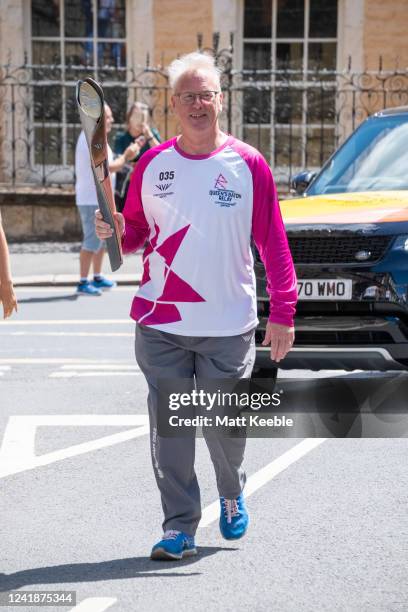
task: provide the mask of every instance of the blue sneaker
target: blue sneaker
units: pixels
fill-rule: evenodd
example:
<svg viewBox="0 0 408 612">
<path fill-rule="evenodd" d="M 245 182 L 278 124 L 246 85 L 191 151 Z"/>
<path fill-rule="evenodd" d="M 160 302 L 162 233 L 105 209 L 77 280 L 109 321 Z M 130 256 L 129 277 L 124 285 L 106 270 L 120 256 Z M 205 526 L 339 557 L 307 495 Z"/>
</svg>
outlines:
<svg viewBox="0 0 408 612">
<path fill-rule="evenodd" d="M 101 296 L 102 292 L 91 284 L 88 280 L 87 282 L 82 282 L 77 285 L 77 293 L 81 294 L 82 295 L 97 296 Z"/>
<path fill-rule="evenodd" d="M 91 284 L 97 289 L 101 290 L 106 289 L 110 289 L 116 287 L 117 283 L 106 278 L 107 277 L 100 276 L 96 281 L 95 277 Z"/>
<path fill-rule="evenodd" d="M 227 540 L 238 539 L 245 535 L 249 522 L 249 517 L 242 492 L 237 499 L 227 499 L 223 497 L 220 497 L 221 512 L 219 524 L 222 536 Z"/>
<path fill-rule="evenodd" d="M 151 560 L 179 560 L 185 557 L 196 555 L 197 551 L 195 545 L 194 537 L 188 535 L 183 532 L 174 530 L 167 530 L 164 534 L 162 540 L 152 547 L 151 556 Z"/>
</svg>

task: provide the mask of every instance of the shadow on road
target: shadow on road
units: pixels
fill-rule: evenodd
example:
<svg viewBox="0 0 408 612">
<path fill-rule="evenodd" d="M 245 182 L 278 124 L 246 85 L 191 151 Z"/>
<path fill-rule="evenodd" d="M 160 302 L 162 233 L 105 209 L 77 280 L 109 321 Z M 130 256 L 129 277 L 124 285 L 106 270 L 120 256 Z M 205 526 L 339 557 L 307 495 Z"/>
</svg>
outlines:
<svg viewBox="0 0 408 612">
<path fill-rule="evenodd" d="M 217 547 L 198 547 L 198 555 L 176 562 L 152 561 L 147 557 L 137 557 L 112 560 L 95 563 L 78 563 L 29 569 L 11 574 L 0 574 L 0 591 L 16 590 L 26 586 L 39 584 L 43 585 L 48 583 L 53 584 L 91 582 L 126 579 L 144 577 L 180 577 L 201 575 L 201 572 L 168 572 L 169 568 L 183 568 L 194 564 L 202 559 L 213 555 L 219 552 L 239 550 L 237 548 Z M 163 569 L 167 572 L 156 571 Z"/>
<path fill-rule="evenodd" d="M 63 295 L 44 297 L 36 297 L 23 299 L 19 299 L 18 302 L 19 304 L 26 303 L 42 303 L 64 301 L 76 301 L 80 296 L 75 293 L 71 294 Z"/>
<path fill-rule="evenodd" d="M 250 388 L 254 398 L 264 392 L 278 392 L 280 403 L 278 407 L 268 406 L 257 408 L 256 412 L 245 409 L 240 413 L 248 418 L 257 414 L 261 417 L 272 417 L 277 414 L 281 421 L 281 426 L 259 427 L 256 422 L 253 427 L 247 427 L 246 433 L 247 437 L 338 438 L 393 438 L 408 437 L 408 371 L 390 371 L 386 372 L 351 372 L 345 374 L 315 378 L 304 377 L 278 379 L 276 383 L 264 378 L 250 380 Z M 285 427 L 282 420 L 283 416 L 293 420 L 292 425 Z"/>
</svg>

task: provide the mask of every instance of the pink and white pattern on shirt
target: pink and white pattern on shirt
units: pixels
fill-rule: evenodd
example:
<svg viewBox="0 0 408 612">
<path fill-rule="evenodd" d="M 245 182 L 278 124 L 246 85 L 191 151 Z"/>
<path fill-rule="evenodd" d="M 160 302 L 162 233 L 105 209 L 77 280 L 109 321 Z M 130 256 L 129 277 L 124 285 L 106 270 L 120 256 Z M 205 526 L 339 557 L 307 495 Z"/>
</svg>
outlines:
<svg viewBox="0 0 408 612">
<path fill-rule="evenodd" d="M 154 301 L 135 296 L 133 303 L 133 312 L 136 316 L 139 323 L 146 325 L 169 323 L 181 320 L 181 315 L 174 302 L 205 302 L 204 298 L 197 293 L 192 287 L 171 270 L 171 264 L 190 226 L 186 226 L 167 238 L 162 243 L 158 245 L 160 230 L 155 223 L 155 233 L 144 251 L 143 258 L 144 271 L 140 286 L 152 280 L 151 269 L 155 271 L 155 285 L 162 288 L 162 294 Z M 149 261 L 154 259 L 154 266 L 150 267 Z"/>
</svg>

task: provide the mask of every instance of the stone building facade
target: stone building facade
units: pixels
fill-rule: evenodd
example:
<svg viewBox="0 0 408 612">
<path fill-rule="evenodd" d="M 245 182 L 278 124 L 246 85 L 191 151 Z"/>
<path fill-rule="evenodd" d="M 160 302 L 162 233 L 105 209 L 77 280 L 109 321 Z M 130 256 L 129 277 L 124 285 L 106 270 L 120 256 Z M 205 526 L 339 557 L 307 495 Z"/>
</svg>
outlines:
<svg viewBox="0 0 408 612">
<path fill-rule="evenodd" d="M 259 88 L 260 76 L 248 77 L 239 71 L 298 71 L 306 82 L 312 70 L 358 74 L 367 71 L 406 72 L 408 68 L 408 0 L 251 0 L 202 0 L 198 3 L 190 0 L 0 0 L 0 65 L 37 66 L 18 78 L 31 82 L 25 89 L 9 86 L 18 79 L 10 67 L 0 72 L 0 205 L 15 238 L 30 235 L 27 223 L 18 225 L 22 209 L 31 206 L 32 234 L 38 237 L 42 221 L 35 218 L 41 211 L 63 210 L 65 224 L 61 224 L 58 236 L 76 234 L 78 226 L 72 203 L 73 153 L 79 127 L 73 100 L 74 82 L 90 71 L 85 66 L 95 66 L 94 76 L 107 85 L 107 96 L 120 106 L 114 109 L 119 128 L 127 105 L 135 99 L 144 99 L 152 110 L 152 119 L 164 136 L 170 137 L 177 128 L 167 108 L 164 73 L 146 74 L 146 61 L 152 67 L 165 66 L 178 55 L 196 49 L 198 32 L 203 47 L 213 48 L 213 32 L 219 33 L 219 49 L 228 49 L 233 34 L 232 66 L 240 79 L 230 110 L 234 117 L 229 124 L 231 131 L 256 145 L 263 151 L 283 186 L 291 170 L 301 169 L 306 164 L 318 167 L 339 140 L 338 92 L 320 86 L 319 94 L 325 105 L 325 124 L 322 130 L 320 112 L 305 86 L 298 95 L 295 87 L 282 97 L 278 86 Z M 400 91 L 389 103 L 395 105 L 408 102 Z M 364 110 L 366 114 L 378 109 L 384 99 L 379 96 L 376 105 Z M 350 118 L 342 130 L 346 136 L 354 126 Z M 61 196 L 56 204 L 55 189 Z"/>
<path fill-rule="evenodd" d="M 127 60 L 129 64 L 144 65 L 147 52 L 155 63 L 168 62 L 178 53 L 187 52 L 196 47 L 197 32 L 203 32 L 205 45 L 210 45 L 213 31 L 221 32 L 221 44 L 228 44 L 229 32 L 234 32 L 236 43 L 236 59 L 242 61 L 241 49 L 244 33 L 245 0 L 203 0 L 199 3 L 194 3 L 189 0 L 124 0 L 126 25 Z M 401 68 L 408 66 L 408 40 L 405 34 L 408 23 L 408 0 L 337 0 L 337 37 L 338 43 L 337 66 L 340 70 L 346 67 L 349 54 L 353 59 L 353 65 L 356 70 L 377 68 L 379 55 L 383 55 L 384 69 L 393 68 L 398 57 Z M 30 56 L 32 26 L 31 21 L 33 1 L 29 0 L 0 0 L 0 63 L 5 63 L 10 52 L 13 63 L 24 62 L 24 51 Z M 304 10 L 315 2 L 319 9 L 331 1 L 316 0 L 285 1 L 275 0 L 253 0 L 250 5 L 271 5 L 273 11 L 286 4 L 289 10 L 300 8 Z M 64 2 L 67 10 L 81 2 Z M 61 0 L 43 0 L 43 4 L 58 4 Z"/>
</svg>

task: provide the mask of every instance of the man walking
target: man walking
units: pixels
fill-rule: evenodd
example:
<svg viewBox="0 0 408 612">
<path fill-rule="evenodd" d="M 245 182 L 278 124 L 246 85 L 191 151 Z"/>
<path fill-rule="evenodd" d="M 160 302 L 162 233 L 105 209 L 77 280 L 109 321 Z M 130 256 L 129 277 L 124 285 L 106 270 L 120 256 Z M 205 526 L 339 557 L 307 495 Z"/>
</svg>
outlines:
<svg viewBox="0 0 408 612">
<path fill-rule="evenodd" d="M 163 536 L 151 551 L 151 559 L 178 559 L 196 553 L 194 537 L 201 516 L 200 493 L 194 467 L 195 439 L 158 436 L 158 386 L 160 379 L 191 379 L 210 379 L 250 377 L 255 359 L 256 291 L 250 240 L 252 235 L 265 266 L 270 300 L 270 316 L 263 345 L 271 345 L 271 359 L 279 362 L 291 348 L 294 337 L 293 320 L 297 298 L 296 278 L 270 169 L 259 151 L 220 131 L 218 119 L 222 108 L 219 71 L 210 56 L 192 52 L 172 62 L 168 69 L 173 92 L 172 105 L 181 127 L 180 135 L 148 151 L 140 161 L 132 177 L 123 216 L 116 213 L 125 253 L 134 251 L 148 240 L 143 256 L 144 272 L 140 288 L 133 301 L 131 315 L 136 321 L 136 359 L 147 380 L 152 460 L 164 512 Z M 246 438 L 233 438 L 202 429 L 215 470 L 220 502 L 220 530 L 225 539 L 238 539 L 245 534 L 248 524 L 248 514 L 243 496 L 245 473 L 242 466 Z M 113 233 L 97 212 L 96 225 L 98 236 L 103 240 Z"/>
</svg>

